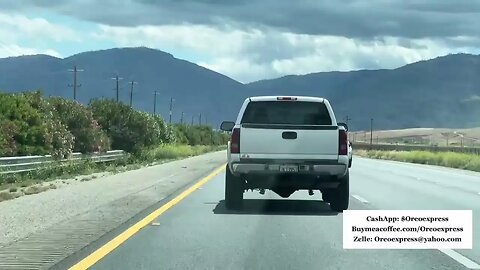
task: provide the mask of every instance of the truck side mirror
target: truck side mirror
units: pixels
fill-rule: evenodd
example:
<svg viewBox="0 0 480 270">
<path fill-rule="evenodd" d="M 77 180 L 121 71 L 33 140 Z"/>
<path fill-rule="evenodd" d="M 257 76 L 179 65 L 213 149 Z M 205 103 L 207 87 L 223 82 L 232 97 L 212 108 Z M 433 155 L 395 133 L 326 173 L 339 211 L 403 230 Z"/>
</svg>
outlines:
<svg viewBox="0 0 480 270">
<path fill-rule="evenodd" d="M 348 131 L 348 127 L 346 123 L 338 123 L 338 126 L 343 126 L 344 127 L 346 131 Z"/>
<path fill-rule="evenodd" d="M 226 131 L 231 132 L 235 125 L 235 122 L 229 121 L 223 121 L 220 127 L 220 128 L 222 131 Z"/>
</svg>

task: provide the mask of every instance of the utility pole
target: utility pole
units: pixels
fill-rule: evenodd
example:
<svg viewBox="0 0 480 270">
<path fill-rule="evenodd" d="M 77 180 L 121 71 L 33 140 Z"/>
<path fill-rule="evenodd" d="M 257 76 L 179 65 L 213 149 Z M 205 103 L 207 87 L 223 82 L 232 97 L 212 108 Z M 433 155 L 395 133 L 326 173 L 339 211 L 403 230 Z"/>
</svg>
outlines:
<svg viewBox="0 0 480 270">
<path fill-rule="evenodd" d="M 451 135 L 447 132 L 442 133 L 440 134 L 445 137 L 446 141 L 446 145 L 448 148 L 449 144 L 449 138 L 450 136 L 448 135 Z"/>
<path fill-rule="evenodd" d="M 70 69 L 67 71 L 72 72 L 73 72 L 74 76 L 73 77 L 73 84 L 69 84 L 68 86 L 73 88 L 74 93 L 73 94 L 73 99 L 76 100 L 76 95 L 78 86 L 79 87 L 81 87 L 81 84 L 77 84 L 77 72 L 81 72 L 85 70 L 81 69 L 77 69 L 77 68 L 76 64 L 73 69 Z"/>
<path fill-rule="evenodd" d="M 132 107 L 133 93 L 134 84 L 138 84 L 139 83 L 133 80 L 129 83 L 131 84 L 130 95 L 130 103 L 129 101 L 130 107 Z"/>
<path fill-rule="evenodd" d="M 157 101 L 156 103 L 157 99 L 157 93 L 160 92 L 155 90 L 154 93 L 154 117 L 156 114 L 156 105 Z"/>
<path fill-rule="evenodd" d="M 119 102 L 119 80 L 121 80 L 124 78 L 120 78 L 117 74 L 114 78 L 111 78 L 116 81 L 116 102 Z"/>
<path fill-rule="evenodd" d="M 180 121 L 183 126 L 184 115 L 184 113 L 182 110 L 181 115 L 181 120 Z"/>
<path fill-rule="evenodd" d="M 195 125 L 194 124 L 194 115 L 192 115 L 191 122 L 191 126 Z"/>
<path fill-rule="evenodd" d="M 349 118 L 348 114 L 345 119 L 346 120 L 346 124 L 348 127 L 349 120 L 353 120 L 350 118 Z"/>
<path fill-rule="evenodd" d="M 369 119 L 371 120 L 370 123 L 371 124 L 370 127 L 370 145 L 374 144 L 373 143 L 373 118 Z"/>
<path fill-rule="evenodd" d="M 171 124 L 172 120 L 172 116 L 173 104 L 174 100 L 171 96 L 170 102 L 169 117 L 169 124 Z"/>
<path fill-rule="evenodd" d="M 199 125 L 201 125 L 202 121 L 202 115 L 200 112 L 199 117 Z"/>
</svg>

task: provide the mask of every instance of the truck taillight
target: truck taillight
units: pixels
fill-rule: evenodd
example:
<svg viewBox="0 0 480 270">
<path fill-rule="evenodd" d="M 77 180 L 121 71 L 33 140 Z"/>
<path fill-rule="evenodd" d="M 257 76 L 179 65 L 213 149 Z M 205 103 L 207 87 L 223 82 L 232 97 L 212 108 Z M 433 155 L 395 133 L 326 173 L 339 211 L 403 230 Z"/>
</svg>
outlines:
<svg viewBox="0 0 480 270">
<path fill-rule="evenodd" d="M 347 155 L 348 153 L 348 141 L 347 132 L 344 130 L 339 130 L 339 155 Z"/>
<path fill-rule="evenodd" d="M 232 132 L 230 146 L 231 153 L 240 153 L 240 128 L 234 128 Z"/>
</svg>

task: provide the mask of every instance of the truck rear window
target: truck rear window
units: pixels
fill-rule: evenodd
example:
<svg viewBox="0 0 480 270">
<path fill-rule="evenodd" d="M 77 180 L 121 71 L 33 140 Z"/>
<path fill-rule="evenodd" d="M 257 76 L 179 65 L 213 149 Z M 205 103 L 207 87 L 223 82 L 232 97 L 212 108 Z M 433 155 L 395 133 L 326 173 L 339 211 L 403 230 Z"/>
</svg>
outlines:
<svg viewBox="0 0 480 270">
<path fill-rule="evenodd" d="M 241 121 L 242 124 L 268 124 L 291 125 L 331 125 L 332 123 L 328 110 L 324 103 L 316 102 L 276 101 L 259 101 L 257 102 L 250 102 L 247 107 Z"/>
</svg>

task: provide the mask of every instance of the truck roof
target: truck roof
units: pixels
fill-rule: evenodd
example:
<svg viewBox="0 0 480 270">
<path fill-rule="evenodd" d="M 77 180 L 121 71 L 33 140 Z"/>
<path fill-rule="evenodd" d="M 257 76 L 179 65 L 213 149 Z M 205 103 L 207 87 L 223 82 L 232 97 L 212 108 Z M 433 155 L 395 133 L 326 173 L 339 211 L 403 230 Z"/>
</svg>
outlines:
<svg viewBox="0 0 480 270">
<path fill-rule="evenodd" d="M 251 101 L 255 101 L 253 102 L 260 101 L 276 101 L 280 99 L 278 98 L 290 98 L 295 99 L 298 101 L 317 102 L 324 102 L 325 99 L 320 97 L 299 96 L 298 96 L 256 96 L 248 98 Z"/>
</svg>

